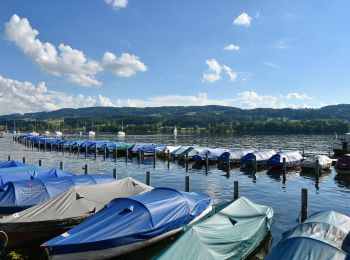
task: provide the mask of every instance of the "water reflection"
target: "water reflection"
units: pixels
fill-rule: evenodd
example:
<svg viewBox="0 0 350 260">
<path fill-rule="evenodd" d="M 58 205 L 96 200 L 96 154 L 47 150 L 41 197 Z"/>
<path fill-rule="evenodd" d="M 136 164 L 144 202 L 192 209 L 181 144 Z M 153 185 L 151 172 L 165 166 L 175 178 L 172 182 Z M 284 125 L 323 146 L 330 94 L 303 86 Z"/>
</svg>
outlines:
<svg viewBox="0 0 350 260">
<path fill-rule="evenodd" d="M 338 175 L 337 173 L 334 178 L 335 181 L 339 187 L 344 188 L 349 188 L 346 190 L 342 190 L 343 192 L 350 193 L 350 190 L 348 190 L 350 187 L 350 176 Z"/>
</svg>

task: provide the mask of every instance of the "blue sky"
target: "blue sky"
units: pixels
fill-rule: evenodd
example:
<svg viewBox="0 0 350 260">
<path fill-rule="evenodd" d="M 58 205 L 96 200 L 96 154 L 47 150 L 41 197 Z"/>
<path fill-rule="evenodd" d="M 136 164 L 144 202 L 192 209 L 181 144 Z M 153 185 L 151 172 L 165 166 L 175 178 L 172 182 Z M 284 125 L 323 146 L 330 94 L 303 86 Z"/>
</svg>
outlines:
<svg viewBox="0 0 350 260">
<path fill-rule="evenodd" d="M 201 0 L 184 1 L 148 0 L 88 0 L 37 1 L 1 0 L 0 8 L 0 114 L 17 113 L 57 109 L 62 107 L 105 106 L 152 106 L 175 105 L 204 105 L 213 104 L 235 106 L 243 108 L 268 107 L 318 107 L 329 104 L 349 103 L 350 33 L 348 29 L 350 2 L 345 0 L 325 1 L 277 1 L 221 0 L 217 1 Z"/>
</svg>

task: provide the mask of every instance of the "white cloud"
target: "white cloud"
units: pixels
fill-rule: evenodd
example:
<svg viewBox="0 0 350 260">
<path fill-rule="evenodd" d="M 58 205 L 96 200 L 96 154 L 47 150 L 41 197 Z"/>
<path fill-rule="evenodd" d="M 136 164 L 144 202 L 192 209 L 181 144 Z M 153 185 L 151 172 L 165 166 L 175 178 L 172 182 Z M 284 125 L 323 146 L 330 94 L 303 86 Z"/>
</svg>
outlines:
<svg viewBox="0 0 350 260">
<path fill-rule="evenodd" d="M 219 64 L 215 59 L 209 59 L 211 60 L 207 60 L 206 63 L 208 65 L 208 69 L 204 72 L 202 77 L 202 81 L 206 83 L 212 83 L 216 81 L 221 79 L 221 73 L 223 72 L 227 74 L 230 80 L 230 81 L 234 81 L 237 77 L 237 73 L 235 72 L 229 67 L 228 66 Z"/>
<path fill-rule="evenodd" d="M 40 82 L 39 84 L 35 85 L 29 82 L 23 82 L 6 78 L 0 75 L 0 114 L 25 113 L 32 112 L 56 110 L 57 109 L 70 107 L 74 108 L 96 106 L 115 106 L 110 99 L 101 95 L 93 96 L 77 95 L 73 95 L 62 92 L 48 90 L 44 82 Z"/>
<path fill-rule="evenodd" d="M 238 46 L 233 44 L 229 44 L 229 45 L 224 46 L 224 50 L 229 51 L 237 51 L 241 48 Z"/>
<path fill-rule="evenodd" d="M 264 65 L 269 66 L 269 67 L 278 69 L 281 67 L 279 65 L 271 62 L 264 62 Z"/>
<path fill-rule="evenodd" d="M 288 99 L 294 99 L 305 100 L 309 100 L 312 98 L 310 97 L 305 94 L 301 94 L 296 92 L 291 92 L 293 93 L 289 93 L 286 97 Z"/>
<path fill-rule="evenodd" d="M 29 22 L 26 18 L 21 18 L 15 14 L 11 18 L 5 25 L 5 36 L 7 40 L 13 43 L 29 58 L 44 71 L 50 74 L 67 78 L 67 80 L 77 85 L 86 87 L 97 86 L 103 84 L 96 79 L 96 75 L 104 70 L 111 71 L 114 75 L 124 77 L 129 77 L 140 71 L 146 71 L 147 67 L 140 61 L 138 57 L 124 52 L 121 57 L 117 58 L 113 53 L 107 52 L 104 54 L 103 61 L 101 62 L 86 58 L 85 54 L 81 51 L 61 43 L 57 48 L 52 44 L 48 42 L 42 42 L 36 37 L 40 34 L 37 30 L 32 28 Z"/>
<path fill-rule="evenodd" d="M 128 3 L 128 0 L 105 0 L 106 3 L 111 6 L 115 9 L 117 9 L 126 8 Z"/>
<path fill-rule="evenodd" d="M 247 13 L 243 12 L 244 13 L 241 13 L 238 17 L 234 19 L 233 24 L 241 26 L 248 26 L 250 25 L 252 21 L 252 17 L 250 17 Z"/>
</svg>

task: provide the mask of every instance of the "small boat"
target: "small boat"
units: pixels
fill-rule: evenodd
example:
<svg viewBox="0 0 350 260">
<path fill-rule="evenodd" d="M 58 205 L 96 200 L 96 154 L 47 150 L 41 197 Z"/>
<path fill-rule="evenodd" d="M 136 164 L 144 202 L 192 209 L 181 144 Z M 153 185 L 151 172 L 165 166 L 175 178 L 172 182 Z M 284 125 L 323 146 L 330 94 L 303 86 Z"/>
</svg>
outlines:
<svg viewBox="0 0 350 260">
<path fill-rule="evenodd" d="M 225 207 L 215 214 L 199 223 L 195 224 L 182 233 L 180 237 L 155 259 L 181 259 L 185 260 L 219 259 L 246 259 L 261 243 L 267 235 L 270 229 L 272 223 L 273 209 L 270 207 L 257 204 L 244 197 L 240 197 L 235 201 L 225 205 Z"/>
<path fill-rule="evenodd" d="M 173 133 L 173 134 L 175 137 L 178 133 L 176 126 L 175 127 Z"/>
<path fill-rule="evenodd" d="M 300 166 L 300 164 L 303 159 L 303 157 L 299 152 L 295 151 L 288 151 L 284 152 L 279 152 L 272 156 L 266 161 L 266 165 L 267 165 L 273 168 L 279 168 L 283 167 L 283 160 L 285 157 L 286 167 L 289 168 L 294 168 Z"/>
<path fill-rule="evenodd" d="M 195 193 L 182 192 L 167 188 L 156 188 L 148 192 L 126 198 L 118 198 L 112 201 L 103 209 L 74 228 L 42 244 L 41 247 L 45 249 L 49 259 L 103 259 L 120 256 L 173 236 L 179 232 L 187 225 L 197 221 L 211 211 L 212 207 L 212 198 Z"/>
<path fill-rule="evenodd" d="M 346 133 L 346 134 L 342 136 L 338 136 L 336 133 L 332 144 L 332 148 L 335 155 L 335 156 L 339 156 L 350 153 L 350 133 Z"/>
<path fill-rule="evenodd" d="M 219 157 L 225 152 L 228 150 L 224 149 L 216 148 L 217 149 L 206 148 L 206 149 L 197 154 L 192 157 L 192 160 L 196 162 L 205 162 L 207 158 L 208 160 L 208 162 L 217 162 Z"/>
<path fill-rule="evenodd" d="M 68 176 L 52 178 L 33 179 L 18 181 L 11 181 L 2 186 L 0 192 L 0 214 L 10 214 L 18 212 L 43 202 L 59 194 L 73 186 L 79 186 L 110 182 L 115 181 L 110 175 L 104 174 L 91 174 L 87 175 Z"/>
<path fill-rule="evenodd" d="M 59 131 L 55 131 L 54 136 L 57 138 L 61 138 L 63 134 L 63 133 Z"/>
<path fill-rule="evenodd" d="M 346 154 L 342 156 L 342 157 L 338 159 L 336 164 L 335 167 L 334 167 L 337 173 L 337 174 L 341 175 L 345 175 L 350 176 L 350 154 Z"/>
<path fill-rule="evenodd" d="M 6 244 L 7 247 L 16 247 L 31 243 L 42 243 L 72 228 L 99 211 L 114 198 L 127 197 L 151 190 L 153 188 L 148 186 L 129 177 L 108 183 L 97 184 L 86 186 L 74 186 L 63 192 L 57 196 L 50 199 L 37 205 L 20 212 L 4 217 L 0 219 L 0 230 L 6 233 L 8 240 Z"/>
<path fill-rule="evenodd" d="M 255 152 L 253 151 L 255 150 L 248 148 L 236 148 L 232 149 L 223 153 L 223 154 L 219 156 L 218 160 L 222 163 L 226 163 L 229 161 L 234 164 L 236 163 L 240 163 L 241 160 L 246 154 Z"/>
<path fill-rule="evenodd" d="M 254 156 L 256 159 L 257 166 L 258 165 L 265 165 L 266 161 L 272 156 L 277 153 L 275 152 L 277 151 L 270 149 L 272 150 L 261 150 L 246 154 L 241 160 L 241 163 L 245 165 L 252 165 L 254 160 Z"/>
<path fill-rule="evenodd" d="M 93 131 L 89 131 L 88 134 L 89 137 L 95 137 L 96 133 Z"/>
<path fill-rule="evenodd" d="M 309 171 L 315 171 L 317 166 L 316 165 L 316 164 L 317 159 L 319 163 L 319 167 L 318 165 L 320 171 L 325 171 L 329 170 L 332 165 L 332 160 L 328 157 L 324 155 L 312 155 L 308 157 L 308 158 L 301 162 L 302 171 L 306 172 Z"/>
<path fill-rule="evenodd" d="M 267 257 L 266 260 L 285 259 L 303 259 L 307 260 L 322 259 L 349 259 L 350 255 L 350 245 L 349 241 L 350 227 L 350 219 L 348 216 L 332 211 L 328 211 L 324 212 L 320 212 L 312 215 L 301 224 L 282 234 L 282 238 Z"/>
<path fill-rule="evenodd" d="M 177 158 L 180 160 L 185 160 L 187 156 L 187 159 L 192 160 L 193 158 L 193 156 L 197 155 L 206 150 L 208 148 L 197 146 L 190 146 L 190 147 L 186 149 L 181 153 L 177 155 Z"/>
<path fill-rule="evenodd" d="M 126 134 L 124 131 L 123 126 L 123 120 L 122 122 L 122 127 L 121 131 L 118 131 L 117 133 L 117 137 L 120 138 L 125 138 Z"/>
</svg>

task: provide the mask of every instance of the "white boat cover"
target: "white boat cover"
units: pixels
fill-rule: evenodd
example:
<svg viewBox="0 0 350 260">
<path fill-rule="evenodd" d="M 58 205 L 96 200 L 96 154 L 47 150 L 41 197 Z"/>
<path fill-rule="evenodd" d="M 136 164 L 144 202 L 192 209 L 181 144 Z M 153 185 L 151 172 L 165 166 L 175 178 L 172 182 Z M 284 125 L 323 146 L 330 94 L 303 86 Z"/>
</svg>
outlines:
<svg viewBox="0 0 350 260">
<path fill-rule="evenodd" d="M 0 230 L 3 224 L 13 223 L 15 228 L 16 223 L 28 223 L 54 221 L 79 217 L 87 217 L 101 209 L 112 200 L 119 197 L 127 197 L 151 190 L 151 187 L 129 177 L 123 179 L 107 183 L 84 186 L 74 186 L 64 192 L 53 198 L 40 204 L 36 205 L 25 210 L 0 219 Z M 10 228 L 7 224 L 6 228 Z"/>
<path fill-rule="evenodd" d="M 326 169 L 330 167 L 332 164 L 332 160 L 328 157 L 324 155 L 311 155 L 301 163 L 302 167 L 305 168 L 315 168 L 316 166 L 316 160 L 319 160 L 319 164 L 322 169 Z"/>
</svg>

